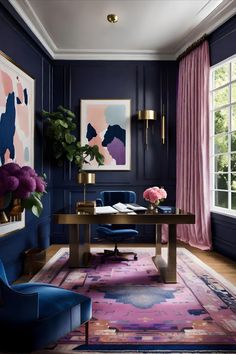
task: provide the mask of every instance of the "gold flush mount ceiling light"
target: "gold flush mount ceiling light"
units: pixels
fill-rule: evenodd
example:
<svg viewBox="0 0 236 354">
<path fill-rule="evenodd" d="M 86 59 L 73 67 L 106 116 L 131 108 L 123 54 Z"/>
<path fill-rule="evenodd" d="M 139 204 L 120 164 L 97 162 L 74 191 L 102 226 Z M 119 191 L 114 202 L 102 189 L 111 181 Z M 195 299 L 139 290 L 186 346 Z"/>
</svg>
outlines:
<svg viewBox="0 0 236 354">
<path fill-rule="evenodd" d="M 111 23 L 117 23 L 118 21 L 118 16 L 115 14 L 108 14 L 107 16 L 107 20 Z"/>
</svg>

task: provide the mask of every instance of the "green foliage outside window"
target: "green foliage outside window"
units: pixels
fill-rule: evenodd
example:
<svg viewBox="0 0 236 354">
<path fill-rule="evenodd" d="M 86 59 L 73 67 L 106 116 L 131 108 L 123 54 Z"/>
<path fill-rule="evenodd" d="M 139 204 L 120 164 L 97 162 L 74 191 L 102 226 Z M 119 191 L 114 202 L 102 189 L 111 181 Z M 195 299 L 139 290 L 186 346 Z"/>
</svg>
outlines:
<svg viewBox="0 0 236 354">
<path fill-rule="evenodd" d="M 214 206 L 234 211 L 236 211 L 236 60 L 230 60 L 212 71 L 212 101 L 213 137 L 213 149 L 214 169 L 212 172 L 214 182 L 212 191 L 214 194 Z"/>
</svg>

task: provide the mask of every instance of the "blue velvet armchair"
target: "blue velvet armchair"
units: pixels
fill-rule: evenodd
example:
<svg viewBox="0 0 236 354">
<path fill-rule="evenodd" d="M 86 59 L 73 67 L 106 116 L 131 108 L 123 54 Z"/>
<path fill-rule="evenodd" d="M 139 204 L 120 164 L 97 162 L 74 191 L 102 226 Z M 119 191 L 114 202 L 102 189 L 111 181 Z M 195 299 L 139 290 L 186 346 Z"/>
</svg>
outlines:
<svg viewBox="0 0 236 354">
<path fill-rule="evenodd" d="M 23 352 L 29 352 L 41 349 L 54 342 L 79 326 L 85 323 L 86 326 L 85 331 L 86 344 L 88 341 L 88 324 L 92 314 L 92 306 L 90 298 L 71 291 L 47 284 L 41 283 L 25 283 L 13 285 L 9 285 L 4 268 L 3 264 L 0 259 L 0 351 L 14 352 L 18 353 Z"/>
<path fill-rule="evenodd" d="M 136 230 L 136 226 L 134 225 L 105 224 L 103 225 L 99 225 L 96 230 L 99 239 L 108 239 L 115 243 L 115 247 L 113 251 L 109 250 L 104 250 L 104 256 L 111 256 L 115 259 L 129 259 L 127 258 L 129 255 L 133 255 L 134 260 L 137 260 L 137 253 L 133 252 L 120 252 L 118 249 L 118 243 L 123 242 L 129 239 L 133 239 L 138 237 L 140 233 Z M 125 204 L 128 203 L 136 203 L 136 193 L 133 191 L 116 190 L 114 191 L 107 190 L 109 191 L 102 191 L 100 194 L 100 198 L 97 199 L 97 206 L 111 206 L 115 204 L 120 202 Z"/>
</svg>

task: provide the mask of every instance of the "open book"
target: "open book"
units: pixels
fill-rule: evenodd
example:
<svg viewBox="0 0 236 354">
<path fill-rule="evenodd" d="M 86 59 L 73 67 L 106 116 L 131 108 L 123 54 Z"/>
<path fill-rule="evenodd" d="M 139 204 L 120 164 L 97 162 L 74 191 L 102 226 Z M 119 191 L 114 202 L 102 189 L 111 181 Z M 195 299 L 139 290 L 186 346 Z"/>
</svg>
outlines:
<svg viewBox="0 0 236 354">
<path fill-rule="evenodd" d="M 147 208 L 139 205 L 135 203 L 131 203 L 125 204 L 121 203 L 117 203 L 113 205 L 113 208 L 117 209 L 120 212 L 126 213 L 130 213 L 132 211 L 142 211 L 147 210 Z"/>
<path fill-rule="evenodd" d="M 114 204 L 113 207 L 114 208 L 120 212 L 123 213 L 128 213 L 132 210 L 128 208 L 127 208 L 126 204 L 120 203 L 121 202 Z"/>
</svg>

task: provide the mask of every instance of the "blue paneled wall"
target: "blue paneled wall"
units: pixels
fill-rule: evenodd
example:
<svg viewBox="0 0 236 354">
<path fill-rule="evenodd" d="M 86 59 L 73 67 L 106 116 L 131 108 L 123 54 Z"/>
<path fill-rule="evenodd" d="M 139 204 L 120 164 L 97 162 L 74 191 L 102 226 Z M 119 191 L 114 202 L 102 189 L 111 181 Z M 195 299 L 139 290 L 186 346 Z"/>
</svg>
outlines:
<svg viewBox="0 0 236 354">
<path fill-rule="evenodd" d="M 78 120 L 80 120 L 80 99 L 131 99 L 131 163 L 132 167 L 130 171 L 96 171 L 96 184 L 88 186 L 88 196 L 89 200 L 95 200 L 101 190 L 108 189 L 130 189 L 136 191 L 139 204 L 144 202 L 142 194 L 146 187 L 154 185 L 164 186 L 168 192 L 168 204 L 175 204 L 175 123 L 177 64 L 175 61 L 140 62 L 136 61 L 57 61 L 54 65 L 54 81 L 56 89 L 53 96 L 54 108 L 61 104 L 72 109 L 77 115 Z M 83 189 L 76 182 L 77 170 L 65 164 L 64 169 L 54 174 L 54 195 L 52 209 L 54 213 L 64 206 L 75 205 L 76 201 L 83 199 L 82 193 Z M 150 123 L 148 134 L 148 145 L 145 149 L 145 127 L 143 122 L 137 120 L 137 111 L 144 108 L 153 109 L 157 112 L 157 120 Z M 53 225 L 53 242 L 68 242 L 67 233 L 63 227 Z M 161 142 L 161 109 L 164 104 L 167 123 L 167 134 L 165 146 Z M 141 229 L 141 236 L 139 241 L 145 243 L 154 242 L 154 234 L 152 228 L 148 227 Z"/>
<path fill-rule="evenodd" d="M 15 232 L 0 238 L 0 258 L 4 261 L 10 280 L 16 279 L 22 270 L 23 262 L 23 252 L 29 248 L 40 245 L 44 241 L 48 239 L 50 231 L 49 227 L 51 214 L 50 209 L 51 188 L 50 179 L 50 170 L 44 158 L 43 139 L 43 125 L 40 113 L 43 109 L 51 109 L 52 62 L 42 51 L 38 46 L 34 44 L 29 36 L 22 28 L 12 17 L 0 2 L 0 49 L 11 58 L 25 71 L 35 79 L 35 106 L 36 114 L 33 118 L 35 125 L 35 130 L 34 135 L 35 139 L 34 152 L 34 164 L 35 168 L 39 174 L 44 172 L 49 176 L 48 180 L 49 184 L 48 193 L 43 199 L 44 209 L 42 216 L 38 219 L 31 213 L 27 211 L 26 218 L 26 226 L 22 231 Z"/>
</svg>

